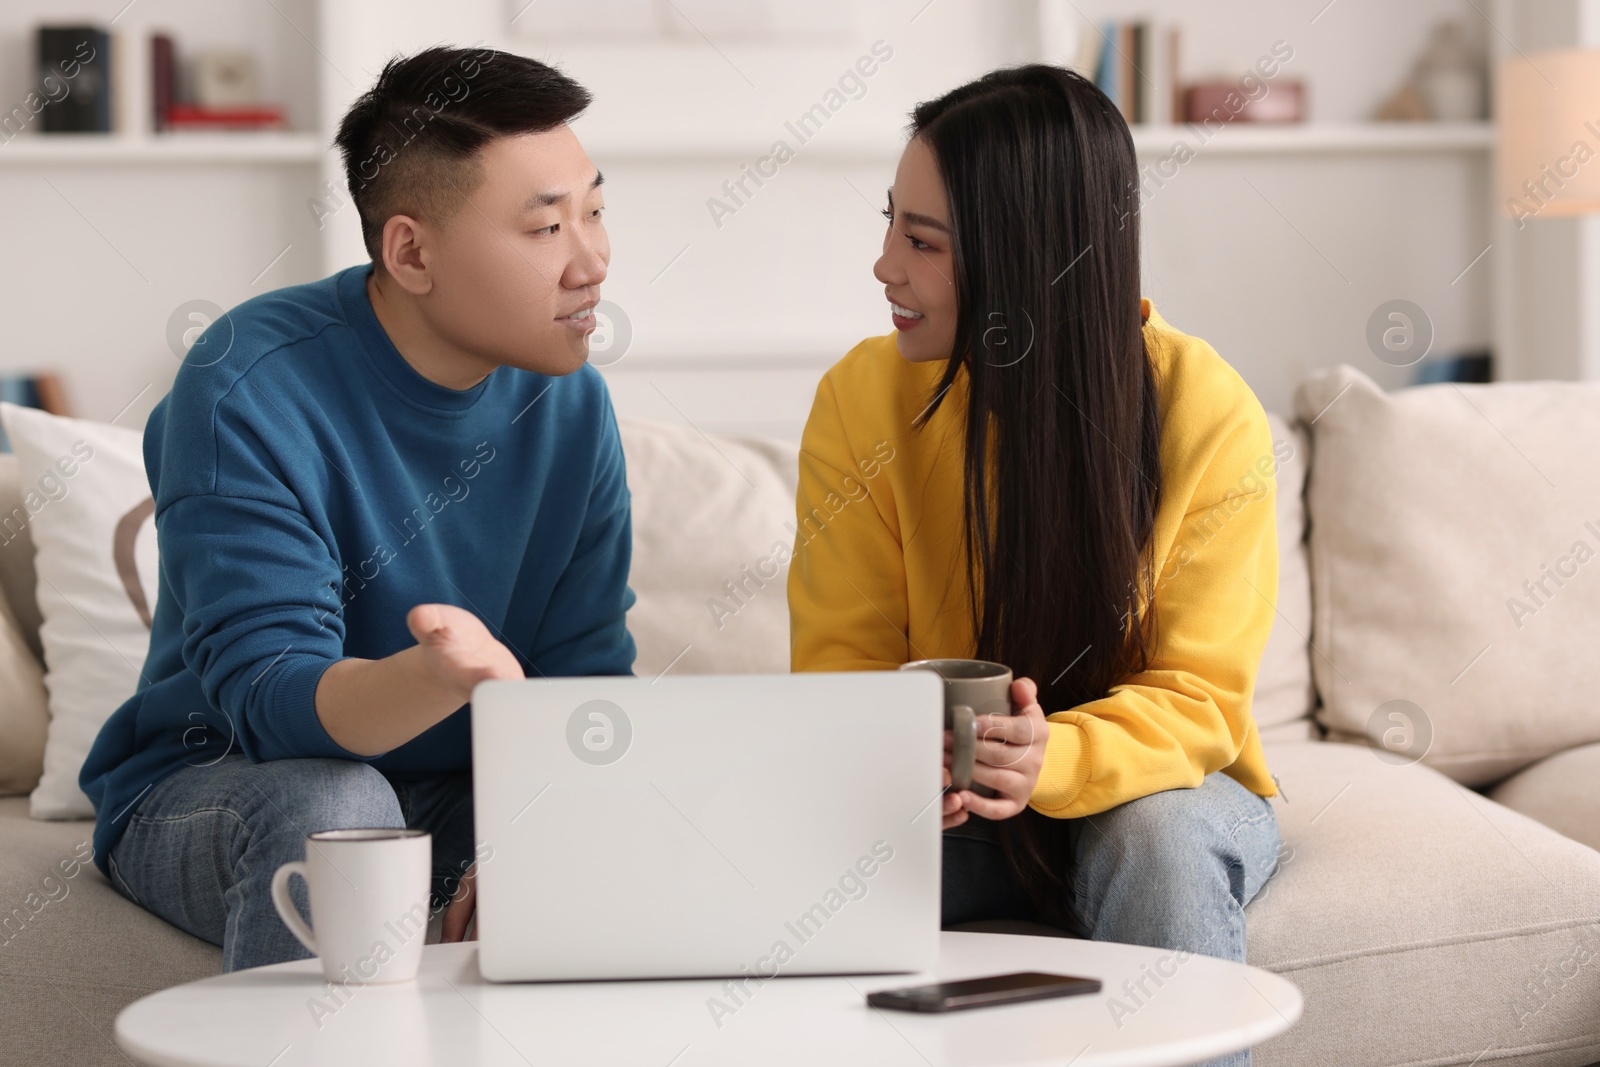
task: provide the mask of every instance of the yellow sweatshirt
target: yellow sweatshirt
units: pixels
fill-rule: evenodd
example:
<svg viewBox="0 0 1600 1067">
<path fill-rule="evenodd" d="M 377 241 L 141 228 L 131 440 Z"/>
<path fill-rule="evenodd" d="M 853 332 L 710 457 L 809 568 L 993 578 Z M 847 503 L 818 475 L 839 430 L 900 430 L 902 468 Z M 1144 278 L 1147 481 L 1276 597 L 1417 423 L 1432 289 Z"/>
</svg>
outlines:
<svg viewBox="0 0 1600 1067">
<path fill-rule="evenodd" d="M 1052 817 L 1081 817 L 1166 789 L 1198 786 L 1205 775 L 1220 769 L 1260 796 L 1276 795 L 1250 708 L 1255 679 L 1275 614 L 1277 567 L 1275 451 L 1264 410 L 1245 382 L 1207 343 L 1171 328 L 1146 300 L 1144 336 L 1155 367 L 1159 395 L 1162 492 L 1154 524 L 1157 644 L 1149 669 L 1119 682 L 1104 697 L 1070 708 L 1044 708 L 1050 728 L 1045 760 L 1029 806 Z M 893 669 L 915 658 L 972 657 L 975 649 L 961 546 L 963 433 L 967 398 L 964 372 L 920 434 L 910 428 L 946 364 L 907 362 L 891 335 L 864 340 L 828 371 L 819 384 L 800 448 L 796 540 L 788 583 L 793 671 Z"/>
</svg>

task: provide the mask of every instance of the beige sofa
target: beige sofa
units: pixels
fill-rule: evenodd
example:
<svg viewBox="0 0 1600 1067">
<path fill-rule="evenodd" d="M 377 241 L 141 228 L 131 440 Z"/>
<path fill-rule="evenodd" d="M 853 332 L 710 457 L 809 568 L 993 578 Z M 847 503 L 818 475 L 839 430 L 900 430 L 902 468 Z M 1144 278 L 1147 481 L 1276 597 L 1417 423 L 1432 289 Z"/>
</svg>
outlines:
<svg viewBox="0 0 1600 1067">
<path fill-rule="evenodd" d="M 1401 752 L 1373 748 L 1351 724 L 1371 712 L 1373 697 L 1406 696 L 1413 687 L 1362 674 L 1376 657 L 1416 670 L 1446 619 L 1418 628 L 1399 605 L 1367 618 L 1364 605 L 1395 600 L 1397 590 L 1365 582 L 1408 583 L 1425 619 L 1436 575 L 1407 555 L 1425 538 L 1438 553 L 1474 543 L 1474 519 L 1446 501 L 1439 526 L 1412 528 L 1440 483 L 1486 490 L 1530 476 L 1513 449 L 1533 464 L 1595 432 L 1574 422 L 1550 427 L 1547 400 L 1500 385 L 1483 392 L 1440 386 L 1388 396 L 1345 369 L 1308 382 L 1299 393 L 1295 426 L 1275 416 L 1281 568 L 1278 620 L 1263 662 L 1254 709 L 1282 795 L 1274 801 L 1284 841 L 1279 870 L 1248 910 L 1250 960 L 1296 982 L 1305 995 L 1305 1016 L 1288 1033 L 1256 1050 L 1260 1067 L 1471 1064 L 1582 1065 L 1600 1062 L 1600 742 L 1600 710 L 1554 706 L 1542 697 L 1500 707 L 1487 724 L 1467 721 L 1482 710 L 1429 699 L 1429 730 L 1450 776 Z M 788 637 L 783 578 L 757 562 L 792 543 L 795 448 L 779 442 L 710 436 L 685 427 L 623 422 L 634 509 L 637 673 L 786 670 Z M 88 847 L 90 823 L 34 821 L 18 796 L 0 799 L 0 906 L 11 910 L 0 947 L 0 1001 L 7 1021 L 0 1062 L 122 1064 L 111 1032 L 116 1011 L 143 993 L 218 972 L 220 952 L 123 901 L 89 865 L 35 913 L 22 906 L 58 861 Z M 23 544 L 0 549 L 0 576 L 23 627 L 38 627 Z M 1450 693 L 1467 703 L 1519 674 L 1519 655 L 1482 656 Z M 1443 417 L 1450 439 L 1415 437 L 1418 412 L 1464 403 Z M 1381 531 L 1392 553 L 1337 542 L 1345 527 Z M 1600 425 L 1596 395 L 1573 386 L 1562 403 Z M 10 511 L 18 487 L 15 465 L 0 464 L 0 514 Z M 1577 637 L 1571 628 L 1550 626 L 1538 638 L 1558 652 Z M 1495 396 L 1533 414 L 1514 428 Z M 1356 744 L 1325 741 L 1318 717 Z M 1464 654 L 1434 670 L 1448 680 L 1467 658 Z M 1574 467 L 1568 487 L 1600 484 Z M 1511 730 L 1501 750 L 1493 749 L 1496 723 Z M 1399 574 L 1367 573 L 1392 556 Z M 1575 607 L 1593 603 L 1582 590 L 1568 594 Z M 1454 579 L 1472 585 L 1482 574 L 1462 571 Z M 1507 498 L 1513 516 L 1533 504 Z"/>
</svg>

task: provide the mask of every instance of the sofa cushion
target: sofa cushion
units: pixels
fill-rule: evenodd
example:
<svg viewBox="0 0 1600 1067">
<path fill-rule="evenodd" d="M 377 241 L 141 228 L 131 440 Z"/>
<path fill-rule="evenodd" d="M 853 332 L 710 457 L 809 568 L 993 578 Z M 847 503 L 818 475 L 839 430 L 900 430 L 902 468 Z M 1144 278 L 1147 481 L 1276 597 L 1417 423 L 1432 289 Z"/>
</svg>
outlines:
<svg viewBox="0 0 1600 1067">
<path fill-rule="evenodd" d="M 1436 384 L 1385 393 L 1368 377 L 1347 366 L 1315 374 L 1296 390 L 1296 413 L 1312 426 L 1315 459 L 1307 490 L 1314 599 L 1313 666 L 1323 705 L 1318 717 L 1334 736 L 1390 744 L 1469 785 L 1488 784 L 1557 751 L 1600 740 L 1600 705 L 1590 695 L 1590 665 L 1600 641 L 1600 465 L 1600 383 L 1515 382 L 1480 385 Z"/>
<path fill-rule="evenodd" d="M 1278 870 L 1247 908 L 1248 960 L 1296 982 L 1305 997 L 1305 1013 L 1295 1028 L 1255 1050 L 1256 1067 L 1361 1067 L 1365 1065 L 1590 1064 L 1600 1057 L 1600 854 L 1419 765 L 1395 765 L 1365 746 L 1316 742 L 1266 746 L 1266 757 L 1283 790 L 1273 802 L 1283 841 Z"/>
<path fill-rule="evenodd" d="M 0 798 L 0 897 L 9 911 L 0 914 L 0 1002 L 6 1006 L 8 1024 L 0 1064 L 72 1064 L 76 1067 L 128 1067 L 129 1059 L 113 1044 L 114 1017 L 127 1004 L 151 992 L 221 972 L 221 949 L 178 929 L 119 895 L 89 859 L 93 826 L 90 820 L 40 821 L 29 817 L 26 797 Z M 426 939 L 429 944 L 439 941 L 444 911 L 432 915 Z"/>
<path fill-rule="evenodd" d="M 106 717 L 135 691 L 148 646 L 150 612 L 156 599 L 156 539 L 139 431 L 3 404 L 0 413 L 17 454 L 34 543 L 50 714 L 43 773 L 31 797 L 31 812 L 38 818 L 92 817 L 93 806 L 77 784 L 83 762 Z"/>
<path fill-rule="evenodd" d="M 693 429 L 622 417 L 619 427 L 627 460 L 633 512 L 633 563 L 630 582 L 639 599 L 628 621 L 639 650 L 635 673 L 651 676 L 669 665 L 679 673 L 785 672 L 789 669 L 786 573 L 792 545 L 798 450 L 795 444 L 776 440 L 700 434 Z M 1311 628 L 1311 601 L 1303 500 L 1309 442 L 1304 432 L 1277 415 L 1268 415 L 1277 457 L 1279 572 L 1278 612 L 1258 673 L 1252 711 L 1265 739 L 1296 740 L 1315 735 L 1310 717 L 1315 699 L 1307 637 Z"/>
<path fill-rule="evenodd" d="M 26 642 L 8 601 L 0 597 L 0 794 L 28 793 L 35 788 L 42 774 L 44 749 L 49 720 L 42 665 Z"/>
<path fill-rule="evenodd" d="M 634 673 L 651 677 L 670 667 L 676 673 L 786 673 L 789 669 L 789 629 L 785 582 L 793 541 L 794 504 L 798 475 L 796 445 L 763 439 L 701 434 L 691 428 L 627 418 L 619 419 L 632 506 L 633 554 L 630 583 L 638 599 L 627 618 L 638 649 Z"/>
<path fill-rule="evenodd" d="M 24 504 L 19 461 L 14 452 L 0 454 L 0 794 L 26 793 L 35 788 L 43 771 L 43 750 L 48 727 L 47 695 L 43 683 L 42 649 L 39 633 L 40 618 L 35 592 L 34 552 L 30 526 L 31 515 Z"/>
<path fill-rule="evenodd" d="M 1257 675 L 1251 710 L 1264 740 L 1305 740 L 1311 735 L 1315 695 L 1308 639 L 1313 621 L 1303 493 L 1309 459 L 1309 440 L 1303 429 L 1270 412 L 1267 417 L 1274 444 L 1277 483 L 1276 504 L 1279 576 L 1275 617 Z"/>
<path fill-rule="evenodd" d="M 1600 771 L 1600 744 L 1590 744 L 1558 753 L 1527 768 L 1495 787 L 1491 794 L 1492 799 L 1595 849 L 1600 850 Z"/>
<path fill-rule="evenodd" d="M 37 580 L 34 564 L 34 546 L 30 524 L 31 516 L 24 505 L 19 460 L 14 453 L 0 454 L 0 590 L 12 609 L 26 643 L 42 663 L 43 653 L 39 632 L 41 618 L 35 591 Z"/>
<path fill-rule="evenodd" d="M 120 896 L 91 862 L 93 822 L 86 820 L 44 822 L 29 818 L 26 798 L 0 798 L 0 899 L 7 909 L 0 917 L 0 998 L 13 1022 L 6 1036 L 6 1063 L 127 1064 L 127 1059 L 112 1045 L 112 1020 L 117 1011 L 143 994 L 220 972 L 221 950 L 171 926 Z"/>
</svg>

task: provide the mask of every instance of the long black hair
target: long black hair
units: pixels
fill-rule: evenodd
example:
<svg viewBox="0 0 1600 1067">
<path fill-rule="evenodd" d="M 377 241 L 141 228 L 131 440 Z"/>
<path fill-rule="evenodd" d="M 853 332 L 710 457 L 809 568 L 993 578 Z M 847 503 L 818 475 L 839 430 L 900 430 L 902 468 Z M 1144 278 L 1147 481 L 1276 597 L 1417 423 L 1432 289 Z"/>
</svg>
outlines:
<svg viewBox="0 0 1600 1067">
<path fill-rule="evenodd" d="M 1148 666 L 1155 638 L 1148 602 L 1155 588 L 1151 536 L 1161 483 L 1156 382 L 1142 327 L 1137 165 L 1130 131 L 1116 107 L 1093 83 L 1071 71 L 1045 64 L 997 70 L 913 109 L 910 132 L 932 150 L 948 197 L 958 312 L 955 349 L 916 426 L 925 425 L 960 374 L 967 374 L 963 533 L 976 653 L 1035 679 L 1046 714 L 1104 697 L 1111 686 Z M 1047 918 L 1066 903 L 1070 854 L 1059 822 L 1030 809 L 1000 824 L 1013 867 Z"/>
</svg>

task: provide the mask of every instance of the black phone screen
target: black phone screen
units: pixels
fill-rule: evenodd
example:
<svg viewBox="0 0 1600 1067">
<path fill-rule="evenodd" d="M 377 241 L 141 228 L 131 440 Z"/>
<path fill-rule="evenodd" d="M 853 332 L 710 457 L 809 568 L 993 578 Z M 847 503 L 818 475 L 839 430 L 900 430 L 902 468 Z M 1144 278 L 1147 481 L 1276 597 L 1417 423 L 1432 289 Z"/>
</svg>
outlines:
<svg viewBox="0 0 1600 1067">
<path fill-rule="evenodd" d="M 1096 979 L 1037 972 L 1015 973 L 874 992 L 866 997 L 869 1006 L 902 1010 L 937 1012 L 1097 992 L 1101 989 L 1101 983 Z"/>
</svg>

